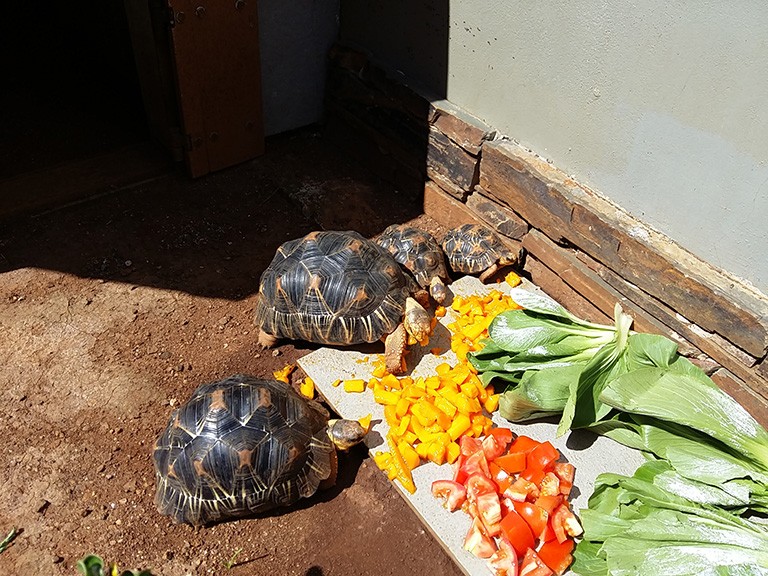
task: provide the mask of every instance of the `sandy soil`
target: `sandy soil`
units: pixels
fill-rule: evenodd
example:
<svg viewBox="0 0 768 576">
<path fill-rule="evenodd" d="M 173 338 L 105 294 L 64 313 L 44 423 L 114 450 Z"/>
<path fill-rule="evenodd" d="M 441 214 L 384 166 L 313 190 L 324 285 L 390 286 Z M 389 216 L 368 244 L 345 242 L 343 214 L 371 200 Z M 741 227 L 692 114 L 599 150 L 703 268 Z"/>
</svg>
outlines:
<svg viewBox="0 0 768 576">
<path fill-rule="evenodd" d="M 152 182 L 65 209 L 5 223 L 0 229 L 0 377 L 6 393 L 0 428 L 2 457 L 0 461 L 0 537 L 14 527 L 21 532 L 0 558 L 0 575 L 72 575 L 77 560 L 93 552 L 124 567 L 149 569 L 157 576 L 218 574 L 259 575 L 461 574 L 386 479 L 361 448 L 344 456 L 338 485 L 290 510 L 197 530 L 173 524 L 155 511 L 152 447 L 173 408 L 199 384 L 240 372 L 266 376 L 311 350 L 307 343 L 284 344 L 273 351 L 259 351 L 251 314 L 260 274 L 281 242 L 316 229 L 355 229 L 371 237 L 390 223 L 415 219 L 434 230 L 438 225 L 421 214 L 419 198 L 406 199 L 345 160 L 316 133 L 302 132 L 270 141 L 268 154 L 255 161 L 193 182 L 177 172 Z"/>
</svg>

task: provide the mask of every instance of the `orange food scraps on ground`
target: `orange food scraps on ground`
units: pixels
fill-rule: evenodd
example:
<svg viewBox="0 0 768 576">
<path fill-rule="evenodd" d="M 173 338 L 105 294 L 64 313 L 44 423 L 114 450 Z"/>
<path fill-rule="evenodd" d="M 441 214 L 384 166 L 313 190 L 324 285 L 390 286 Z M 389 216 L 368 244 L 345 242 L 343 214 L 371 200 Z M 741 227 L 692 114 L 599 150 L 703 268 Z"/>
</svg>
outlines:
<svg viewBox="0 0 768 576">
<path fill-rule="evenodd" d="M 364 391 L 366 387 L 366 382 L 362 379 L 349 379 L 343 381 L 344 391 L 352 393 L 360 393 Z"/>
<path fill-rule="evenodd" d="M 360 424 L 365 430 L 367 433 L 370 429 L 370 427 L 372 419 L 372 415 L 368 413 L 368 415 L 362 417 L 357 420 Z"/>
<path fill-rule="evenodd" d="M 287 364 L 284 368 L 273 372 L 273 377 L 277 380 L 287 383 L 289 383 L 289 378 L 292 373 L 296 368 L 296 365 L 291 364 Z"/>
<path fill-rule="evenodd" d="M 488 295 L 456 296 L 451 307 L 458 317 L 447 326 L 452 333 L 451 348 L 456 354 L 459 361 L 453 366 L 446 361 L 435 367 L 436 374 L 428 377 L 397 377 L 387 372 L 383 356 L 374 361 L 373 377 L 367 383 L 377 403 L 384 406 L 385 419 L 390 429 L 389 433 L 399 451 L 399 460 L 382 451 L 373 457 L 376 463 L 390 478 L 402 480 L 403 472 L 396 467 L 400 461 L 411 470 L 426 460 L 440 465 L 446 462 L 453 464 L 461 455 L 459 443 L 464 436 L 477 438 L 488 434 L 493 425 L 489 415 L 497 409 L 500 395 L 495 393 L 492 387 L 483 385 L 467 358 L 468 353 L 482 348 L 481 341 L 488 336 L 487 328 L 497 314 L 508 309 L 519 308 L 508 295 L 494 289 Z M 445 315 L 445 308 L 439 307 L 435 314 Z"/>
<path fill-rule="evenodd" d="M 522 281 L 519 275 L 517 275 L 514 271 L 510 271 L 505 277 L 505 282 L 511 286 L 511 287 L 515 287 L 519 285 Z"/>
<path fill-rule="evenodd" d="M 313 399 L 315 395 L 315 384 L 311 377 L 307 376 L 304 380 L 300 386 L 300 393 L 304 396 L 308 398 Z"/>
</svg>

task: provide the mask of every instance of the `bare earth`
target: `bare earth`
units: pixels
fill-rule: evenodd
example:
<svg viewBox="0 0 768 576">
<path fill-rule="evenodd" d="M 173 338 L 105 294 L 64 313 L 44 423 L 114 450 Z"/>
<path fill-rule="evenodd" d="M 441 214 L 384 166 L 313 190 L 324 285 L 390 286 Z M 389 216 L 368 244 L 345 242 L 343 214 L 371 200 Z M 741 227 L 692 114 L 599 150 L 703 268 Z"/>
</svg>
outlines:
<svg viewBox="0 0 768 576">
<path fill-rule="evenodd" d="M 0 558 L 0 575 L 73 575 L 77 560 L 93 552 L 126 568 L 150 569 L 157 576 L 218 574 L 245 575 L 346 575 L 461 574 L 361 447 L 342 458 L 339 485 L 288 511 L 197 530 L 173 524 L 155 511 L 152 447 L 171 412 L 199 384 L 240 372 L 265 377 L 309 351 L 311 344 L 285 343 L 274 351 L 259 351 L 252 315 L 259 277 L 280 243 L 316 229 L 355 229 L 371 237 L 389 224 L 413 219 L 440 235 L 438 224 L 422 215 L 419 198 L 407 200 L 342 157 L 316 133 L 288 134 L 268 143 L 267 156 L 194 182 L 177 172 L 138 187 L 33 218 L 12 220 L 0 227 L 0 379 L 5 390 L 0 432 L 3 442 L 0 463 L 0 540 L 13 526 L 21 532 Z"/>
</svg>

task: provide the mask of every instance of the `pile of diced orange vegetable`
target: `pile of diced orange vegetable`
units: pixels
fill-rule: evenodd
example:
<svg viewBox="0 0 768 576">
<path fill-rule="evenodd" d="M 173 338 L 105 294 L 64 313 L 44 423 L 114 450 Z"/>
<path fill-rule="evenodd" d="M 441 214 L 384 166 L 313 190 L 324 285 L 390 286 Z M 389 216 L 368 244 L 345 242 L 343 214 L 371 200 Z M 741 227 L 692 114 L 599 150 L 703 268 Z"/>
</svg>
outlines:
<svg viewBox="0 0 768 576">
<path fill-rule="evenodd" d="M 495 289 L 486 295 L 456 296 L 451 307 L 457 314 L 457 319 L 448 326 L 452 333 L 451 346 L 458 360 L 455 366 L 443 363 L 436 367 L 436 374 L 426 377 L 397 377 L 388 373 L 381 357 L 375 363 L 371 380 L 354 379 L 334 382 L 349 392 L 361 392 L 370 389 L 376 402 L 384 406 L 384 413 L 389 429 L 387 436 L 388 452 L 380 452 L 374 455 L 375 463 L 393 479 L 397 479 L 411 494 L 416 490 L 411 471 L 426 460 L 439 464 L 455 462 L 460 453 L 459 440 L 464 435 L 477 438 L 486 434 L 493 428 L 489 414 L 497 409 L 499 396 L 491 386 L 483 385 L 467 358 L 468 352 L 481 349 L 490 322 L 500 312 L 518 306 L 506 295 Z M 445 308 L 437 306 L 435 317 L 443 317 L 446 312 Z"/>
</svg>

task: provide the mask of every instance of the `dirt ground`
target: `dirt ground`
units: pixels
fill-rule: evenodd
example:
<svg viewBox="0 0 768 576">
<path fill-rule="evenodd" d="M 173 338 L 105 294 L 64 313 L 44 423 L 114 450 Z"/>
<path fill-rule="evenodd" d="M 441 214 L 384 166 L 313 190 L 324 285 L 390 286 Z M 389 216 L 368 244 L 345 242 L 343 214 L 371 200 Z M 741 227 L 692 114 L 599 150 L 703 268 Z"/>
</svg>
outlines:
<svg viewBox="0 0 768 576">
<path fill-rule="evenodd" d="M 93 552 L 126 568 L 150 569 L 155 576 L 209 575 L 340 575 L 462 574 L 360 447 L 344 457 L 338 486 L 283 512 L 197 530 L 173 524 L 155 510 L 152 447 L 172 410 L 199 384 L 239 372 L 265 377 L 311 350 L 307 343 L 283 344 L 274 351 L 259 351 L 252 315 L 259 277 L 280 243 L 316 229 L 355 229 L 370 237 L 392 222 L 418 221 L 439 234 L 439 226 L 421 214 L 420 199 L 406 199 L 341 156 L 318 132 L 307 131 L 270 140 L 264 157 L 193 182 L 177 171 L 142 185 L 61 210 L 4 223 L 0 230 L 0 377 L 6 394 L 0 422 L 0 540 L 13 526 L 21 532 L 0 558 L 0 575 L 74 575 L 77 560 Z"/>
</svg>

